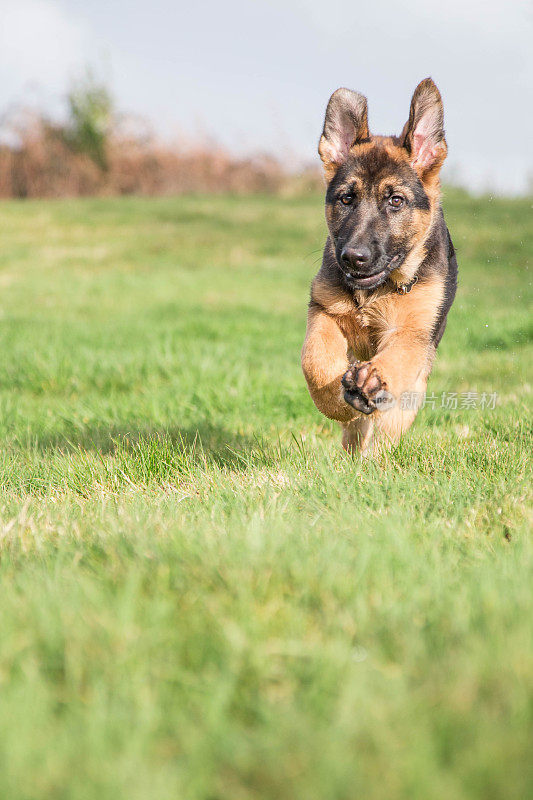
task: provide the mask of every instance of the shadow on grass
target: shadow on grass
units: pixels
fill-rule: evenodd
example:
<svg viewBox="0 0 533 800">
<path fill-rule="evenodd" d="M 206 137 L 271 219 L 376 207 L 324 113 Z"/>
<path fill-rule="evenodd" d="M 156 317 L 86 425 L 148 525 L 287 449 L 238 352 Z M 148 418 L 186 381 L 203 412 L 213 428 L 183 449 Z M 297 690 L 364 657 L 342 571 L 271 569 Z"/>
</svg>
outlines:
<svg viewBox="0 0 533 800">
<path fill-rule="evenodd" d="M 259 446 L 258 439 L 230 431 L 221 426 L 200 422 L 197 426 L 185 427 L 173 426 L 167 427 L 141 426 L 137 424 L 108 426 L 86 426 L 55 434 L 35 437 L 33 441 L 37 449 L 43 453 L 57 452 L 72 453 L 81 451 L 96 452 L 103 456 L 132 453 L 139 453 L 145 449 L 155 456 L 159 450 L 163 456 L 173 450 L 176 455 L 180 453 L 186 454 L 193 463 L 206 462 L 235 469 L 246 469 L 248 455 Z"/>
</svg>

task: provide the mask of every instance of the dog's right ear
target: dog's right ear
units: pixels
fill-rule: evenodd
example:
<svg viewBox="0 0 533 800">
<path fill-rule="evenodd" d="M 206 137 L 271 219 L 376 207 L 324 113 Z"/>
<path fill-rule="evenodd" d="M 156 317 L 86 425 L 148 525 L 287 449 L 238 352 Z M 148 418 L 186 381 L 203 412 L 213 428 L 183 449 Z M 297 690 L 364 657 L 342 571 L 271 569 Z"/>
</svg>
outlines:
<svg viewBox="0 0 533 800">
<path fill-rule="evenodd" d="M 327 178 L 331 178 L 338 168 L 347 158 L 353 146 L 369 138 L 367 100 L 363 95 L 345 88 L 340 88 L 332 94 L 327 107 L 323 132 L 320 139 L 318 151 L 324 166 Z"/>
</svg>

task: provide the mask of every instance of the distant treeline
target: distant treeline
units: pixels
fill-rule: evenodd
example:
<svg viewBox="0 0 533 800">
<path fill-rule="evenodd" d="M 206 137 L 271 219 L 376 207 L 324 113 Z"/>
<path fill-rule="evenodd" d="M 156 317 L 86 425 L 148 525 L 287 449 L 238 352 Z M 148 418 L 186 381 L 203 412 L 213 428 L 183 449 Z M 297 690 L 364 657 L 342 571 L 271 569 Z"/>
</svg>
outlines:
<svg viewBox="0 0 533 800">
<path fill-rule="evenodd" d="M 118 121 L 109 91 L 89 74 L 76 84 L 67 96 L 68 114 L 63 125 L 51 121 L 41 114 L 17 112 L 3 127 L 10 132 L 9 143 L 0 144 L 0 198 L 17 197 L 22 198 L 133 194 L 146 195 L 167 195 L 194 192 L 274 193 L 297 187 L 315 188 L 321 186 L 319 174 L 313 171 L 297 176 L 288 173 L 281 163 L 268 155 L 238 159 L 216 145 L 209 144 L 180 146 L 164 144 L 123 120 Z"/>
</svg>

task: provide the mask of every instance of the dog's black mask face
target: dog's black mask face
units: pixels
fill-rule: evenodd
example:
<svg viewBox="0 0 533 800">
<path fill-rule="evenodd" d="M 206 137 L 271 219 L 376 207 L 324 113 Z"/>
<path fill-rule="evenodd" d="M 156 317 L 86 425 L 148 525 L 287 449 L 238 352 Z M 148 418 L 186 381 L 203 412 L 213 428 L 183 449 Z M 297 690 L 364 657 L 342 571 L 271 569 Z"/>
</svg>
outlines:
<svg viewBox="0 0 533 800">
<path fill-rule="evenodd" d="M 338 265 L 344 280 L 351 288 L 372 289 L 384 283 L 392 271 L 399 268 L 413 247 L 425 236 L 430 220 L 430 201 L 418 176 L 404 159 L 397 159 L 383 146 L 368 144 L 360 155 L 349 158 L 337 171 L 328 186 L 326 197 L 326 217 Z"/>
<path fill-rule="evenodd" d="M 351 288 L 372 289 L 385 282 L 390 272 L 397 270 L 401 277 L 401 266 L 414 248 L 423 244 L 431 223 L 432 207 L 438 195 L 438 174 L 447 152 L 443 126 L 444 118 L 440 93 L 430 78 L 419 83 L 413 95 L 408 121 L 399 137 L 371 136 L 369 132 L 366 97 L 347 89 L 338 89 L 329 99 L 319 150 L 328 184 L 326 199 L 326 216 L 340 274 Z"/>
</svg>

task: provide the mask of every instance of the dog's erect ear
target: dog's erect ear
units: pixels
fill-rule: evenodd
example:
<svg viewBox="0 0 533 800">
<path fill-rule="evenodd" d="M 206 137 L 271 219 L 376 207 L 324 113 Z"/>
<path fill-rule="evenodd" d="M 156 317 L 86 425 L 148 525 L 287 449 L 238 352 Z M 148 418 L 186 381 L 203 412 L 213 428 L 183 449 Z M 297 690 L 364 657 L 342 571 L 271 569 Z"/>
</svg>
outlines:
<svg viewBox="0 0 533 800">
<path fill-rule="evenodd" d="M 328 103 L 322 135 L 320 139 L 318 151 L 328 175 L 332 175 L 347 158 L 352 147 L 358 143 L 369 138 L 367 104 L 367 100 L 363 95 L 345 88 L 339 88 L 332 95 Z"/>
<path fill-rule="evenodd" d="M 433 171 L 438 171 L 446 157 L 447 149 L 444 132 L 444 114 L 441 96 L 437 87 L 430 77 L 420 83 L 415 90 L 411 102 L 409 118 L 402 132 L 402 144 L 407 149 L 410 159 L 411 165 L 421 177 Z"/>
</svg>

